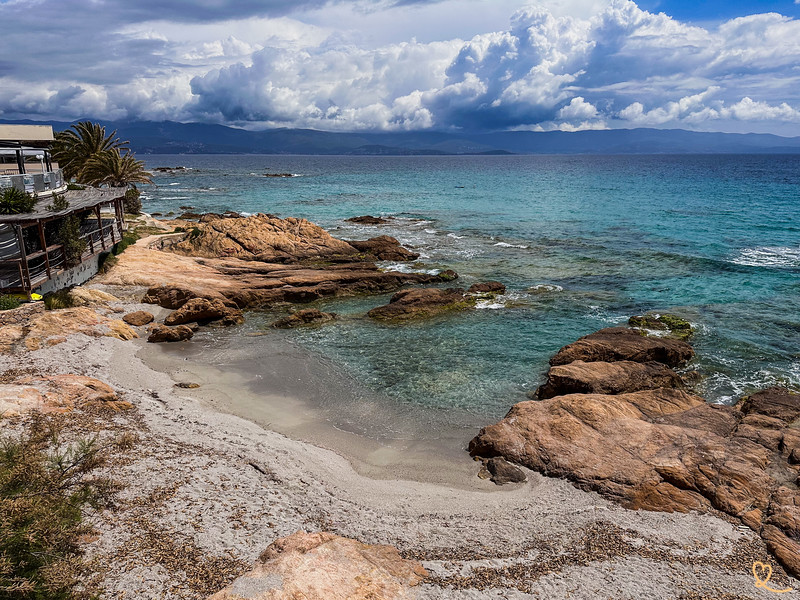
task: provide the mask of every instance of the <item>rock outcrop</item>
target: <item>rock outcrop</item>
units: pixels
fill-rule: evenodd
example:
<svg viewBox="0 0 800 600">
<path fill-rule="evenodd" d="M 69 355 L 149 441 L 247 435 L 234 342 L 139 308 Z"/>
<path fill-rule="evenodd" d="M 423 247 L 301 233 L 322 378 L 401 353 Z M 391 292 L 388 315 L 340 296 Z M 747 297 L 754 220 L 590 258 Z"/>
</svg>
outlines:
<svg viewBox="0 0 800 600">
<path fill-rule="evenodd" d="M 348 243 L 334 238 L 320 227 L 304 219 L 282 219 L 269 215 L 260 214 L 245 218 L 218 218 L 199 223 L 186 239 L 172 246 L 171 251 L 189 256 L 213 258 L 218 257 L 232 257 L 274 263 L 297 262 L 311 260 L 327 260 L 355 255 L 357 251 Z"/>
<path fill-rule="evenodd" d="M 665 337 L 652 337 L 637 329 L 622 327 L 612 327 L 590 334 L 563 348 L 549 360 L 552 366 L 569 364 L 577 360 L 588 362 L 600 361 L 609 362 L 622 361 L 645 362 L 655 361 L 674 367 L 686 364 L 694 355 L 694 351 L 690 345 L 684 341 Z"/>
<path fill-rule="evenodd" d="M 164 324 L 170 326 L 190 323 L 207 324 L 214 322 L 218 322 L 225 326 L 230 326 L 244 323 L 244 318 L 240 310 L 228 306 L 221 300 L 196 297 L 188 300 L 165 318 Z"/>
<path fill-rule="evenodd" d="M 69 374 L 63 375 L 31 375 L 23 374 L 15 377 L 5 378 L 0 383 L 0 414 L 11 416 L 34 410 L 40 412 L 65 412 L 90 405 L 106 406 L 117 410 L 131 407 L 129 403 L 119 399 L 115 390 L 102 381 L 89 377 Z"/>
<path fill-rule="evenodd" d="M 211 596 L 208 600 L 363 600 L 402 600 L 416 597 L 412 588 L 418 584 L 428 575 L 419 563 L 403 559 L 395 548 L 388 546 L 368 545 L 329 533 L 307 533 L 301 531 L 272 543 L 261 556 L 254 569 L 238 578 L 227 588 Z"/>
<path fill-rule="evenodd" d="M 392 322 L 399 322 L 417 319 L 429 318 L 447 312 L 474 307 L 476 300 L 460 288 L 439 289 L 435 288 L 403 289 L 395 294 L 387 305 L 374 308 L 368 312 L 368 316 L 377 320 Z"/>
<path fill-rule="evenodd" d="M 760 534 L 790 574 L 800 575 L 800 491 L 796 485 L 800 471 L 800 396 L 780 387 L 762 391 L 733 406 L 715 406 L 682 389 L 663 365 L 684 363 L 691 355 L 684 342 L 662 338 L 650 338 L 616 329 L 600 331 L 560 350 L 547 383 L 539 391 L 543 400 L 518 403 L 499 423 L 485 428 L 468 444 L 471 454 L 482 458 L 500 457 L 550 476 L 565 478 L 584 489 L 597 491 L 629 508 L 662 511 L 707 511 L 714 508 L 737 518 Z M 561 367 L 568 356 L 577 361 Z M 646 362 L 631 364 L 632 358 Z"/>
<path fill-rule="evenodd" d="M 390 292 L 410 284 L 427 284 L 451 281 L 458 277 L 454 271 L 445 271 L 437 275 L 380 270 L 374 262 L 365 262 L 363 253 L 346 242 L 333 238 L 320 228 L 306 221 L 261 215 L 257 217 L 218 220 L 198 226 L 206 234 L 187 233 L 181 242 L 177 238 L 166 245 L 163 235 L 146 238 L 127 248 L 113 267 L 99 277 L 98 281 L 107 285 L 146 286 L 150 288 L 143 301 L 178 310 L 191 298 L 219 299 L 231 308 L 261 308 L 283 303 L 305 303 L 327 297 Z M 408 256 L 408 251 L 399 246 L 393 238 L 377 238 L 371 249 L 383 256 Z"/>
<path fill-rule="evenodd" d="M 138 334 L 127 324 L 121 320 L 110 317 L 102 313 L 106 311 L 83 307 L 53 310 L 45 310 L 42 302 L 23 305 L 17 309 L 0 312 L 0 352 L 9 353 L 19 350 L 35 350 L 63 342 L 69 334 L 79 333 L 93 337 L 105 336 L 125 340 L 137 338 Z"/>
<path fill-rule="evenodd" d="M 186 325 L 179 325 L 172 327 L 165 325 L 156 325 L 151 331 L 148 337 L 147 341 L 151 343 L 174 342 L 178 342 L 188 340 L 192 338 L 194 334 L 192 328 Z"/>
<path fill-rule="evenodd" d="M 318 309 L 303 309 L 281 318 L 272 323 L 270 327 L 281 329 L 286 329 L 309 325 L 318 325 L 333 321 L 337 318 L 337 314 L 319 311 Z"/>
</svg>

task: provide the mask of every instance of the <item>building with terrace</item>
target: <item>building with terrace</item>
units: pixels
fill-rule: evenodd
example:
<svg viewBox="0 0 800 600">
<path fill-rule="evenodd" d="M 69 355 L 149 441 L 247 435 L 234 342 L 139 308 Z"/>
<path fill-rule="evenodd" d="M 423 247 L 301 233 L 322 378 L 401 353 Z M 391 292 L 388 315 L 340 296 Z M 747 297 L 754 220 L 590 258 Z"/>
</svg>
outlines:
<svg viewBox="0 0 800 600">
<path fill-rule="evenodd" d="M 8 125 L 0 124 L 0 195 L 11 188 L 33 195 L 35 202 L 32 211 L 15 214 L 0 214 L 0 294 L 22 294 L 30 298 L 33 292 L 41 294 L 84 282 L 97 272 L 102 254 L 111 250 L 121 239 L 126 228 L 123 206 L 125 188 L 68 190 L 60 170 L 51 160 L 50 148 L 54 138 L 51 126 Z"/>
</svg>

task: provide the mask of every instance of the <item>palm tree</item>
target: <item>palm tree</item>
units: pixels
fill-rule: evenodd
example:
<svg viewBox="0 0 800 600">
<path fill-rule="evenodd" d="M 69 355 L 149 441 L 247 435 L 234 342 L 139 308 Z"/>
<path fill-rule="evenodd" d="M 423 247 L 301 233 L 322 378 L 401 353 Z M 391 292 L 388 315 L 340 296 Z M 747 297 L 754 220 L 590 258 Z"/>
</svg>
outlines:
<svg viewBox="0 0 800 600">
<path fill-rule="evenodd" d="M 87 121 L 83 121 L 71 126 L 71 128 L 56 134 L 54 143 L 52 156 L 57 161 L 65 176 L 68 180 L 79 176 L 85 164 L 94 156 L 107 151 L 113 151 L 128 150 L 128 141 L 121 141 L 116 135 L 116 130 L 107 136 L 104 126 Z"/>
<path fill-rule="evenodd" d="M 143 161 L 137 161 L 129 151 L 122 155 L 117 147 L 95 154 L 89 158 L 78 173 L 78 182 L 95 186 L 106 185 L 113 187 L 123 187 L 136 183 L 153 183 L 148 173 L 145 169 Z"/>
</svg>

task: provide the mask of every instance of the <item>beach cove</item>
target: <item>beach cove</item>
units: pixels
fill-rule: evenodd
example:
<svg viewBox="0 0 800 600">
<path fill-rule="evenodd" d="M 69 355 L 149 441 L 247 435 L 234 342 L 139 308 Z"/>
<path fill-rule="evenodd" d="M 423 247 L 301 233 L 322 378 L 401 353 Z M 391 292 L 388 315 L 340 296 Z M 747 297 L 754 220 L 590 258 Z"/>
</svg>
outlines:
<svg viewBox="0 0 800 600">
<path fill-rule="evenodd" d="M 226 583 L 245 570 L 270 543 L 297 530 L 328 531 L 362 541 L 395 545 L 406 558 L 420 560 L 429 573 L 413 590 L 422 598 L 460 598 L 595 597 L 601 593 L 614 597 L 692 597 L 697 594 L 761 597 L 748 570 L 752 563 L 770 556 L 760 539 L 720 514 L 674 514 L 626 510 L 592 492 L 579 491 L 567 482 L 526 471 L 527 483 L 500 487 L 476 477 L 479 466 L 464 452 L 468 421 L 460 428 L 466 435 L 439 436 L 430 448 L 406 430 L 404 447 L 392 448 L 377 436 L 336 428 L 336 436 L 324 437 L 325 407 L 303 406 L 326 381 L 351 392 L 353 382 L 320 369 L 320 358 L 275 338 L 262 359 L 274 363 L 274 381 L 253 386 L 252 368 L 220 369 L 196 359 L 190 347 L 213 345 L 215 329 L 201 328 L 194 339 L 166 351 L 130 337 L 112 318 L 140 310 L 151 311 L 160 322 L 170 311 L 139 302 L 148 289 L 136 284 L 136 277 L 171 276 L 152 270 L 136 271 L 137 259 L 155 239 L 141 241 L 90 288 L 116 294 L 85 309 L 98 313 L 97 329 L 86 329 L 50 346 L 56 333 L 34 328 L 15 343 L 14 367 L 41 371 L 79 373 L 109 383 L 134 412 L 118 411 L 112 422 L 134 428 L 140 437 L 138 457 L 122 468 L 130 504 L 118 513 L 99 515 L 101 536 L 90 551 L 106 566 L 105 583 L 109 597 L 204 597 L 211 584 Z M 276 396 L 260 407 L 262 414 L 283 406 L 273 433 L 269 417 L 255 417 L 248 408 L 247 394 L 263 398 L 267 390 Z M 193 567 L 165 551 L 163 539 L 181 542 Z M 196 263 L 232 273 L 234 259 L 200 258 Z M 164 252 L 158 259 L 184 261 L 183 255 Z M 403 423 L 396 415 L 384 415 L 375 422 Z M 183 268 L 183 285 L 199 274 Z M 175 383 L 201 383 L 199 388 L 174 388 Z M 254 298 L 240 286 L 232 295 Z M 393 475 L 401 457 L 400 477 Z M 258 341 L 264 334 L 241 338 Z M 295 371 L 292 382 L 284 374 Z"/>
</svg>

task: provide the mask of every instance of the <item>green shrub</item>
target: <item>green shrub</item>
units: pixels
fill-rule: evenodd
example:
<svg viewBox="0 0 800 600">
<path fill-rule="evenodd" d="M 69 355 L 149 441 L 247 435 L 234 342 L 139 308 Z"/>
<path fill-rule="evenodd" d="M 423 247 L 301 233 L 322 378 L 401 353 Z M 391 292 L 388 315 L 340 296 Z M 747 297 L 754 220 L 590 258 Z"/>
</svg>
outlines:
<svg viewBox="0 0 800 600">
<path fill-rule="evenodd" d="M 189 240 L 194 240 L 200 236 L 202 234 L 202 230 L 197 227 L 193 227 L 195 228 L 192 228 L 189 234 Z"/>
<path fill-rule="evenodd" d="M 117 256 L 123 252 L 129 246 L 133 244 L 138 240 L 140 236 L 136 232 L 129 231 L 124 234 L 122 238 L 114 247 L 112 251 L 113 255 Z"/>
<path fill-rule="evenodd" d="M 14 297 L 0 294 L 0 311 L 14 309 L 20 306 L 21 303 L 20 300 Z"/>
<path fill-rule="evenodd" d="M 58 236 L 59 242 L 63 245 L 65 254 L 65 266 L 68 268 L 80 264 L 82 255 L 87 247 L 87 240 L 81 239 L 80 234 L 81 218 L 77 215 L 73 214 L 64 218 L 61 223 L 58 232 Z"/>
<path fill-rule="evenodd" d="M 36 414 L 24 433 L 17 435 L 4 435 L 0 440 L 0 600 L 69 600 L 85 598 L 89 595 L 75 590 L 81 579 L 83 564 L 81 558 L 80 538 L 93 530 L 82 522 L 82 511 L 88 507 L 100 508 L 111 505 L 115 487 L 111 480 L 92 474 L 107 463 L 106 454 L 95 439 L 82 440 L 72 444 L 64 444 L 60 439 L 60 430 L 55 420 Z"/>
<path fill-rule="evenodd" d="M 13 188 L 7 188 L 0 193 L 0 214 L 19 214 L 32 212 L 35 204 L 35 198 L 28 193 L 12 187 Z"/>
<path fill-rule="evenodd" d="M 74 298 L 71 295 L 69 289 L 64 289 L 46 294 L 43 299 L 46 310 L 56 310 L 60 309 L 71 308 L 75 306 Z"/>
<path fill-rule="evenodd" d="M 142 205 L 140 198 L 141 193 L 135 185 L 125 192 L 123 203 L 124 211 L 127 214 L 137 215 L 141 213 Z"/>
<path fill-rule="evenodd" d="M 46 205 L 46 210 L 53 212 L 60 212 L 68 209 L 70 205 L 69 201 L 66 198 L 65 194 L 53 194 L 53 200 L 51 204 Z"/>
<path fill-rule="evenodd" d="M 67 190 L 74 190 L 72 191 L 78 190 L 82 190 L 86 189 L 86 186 L 75 183 L 68 183 L 67 186 Z"/>
</svg>

